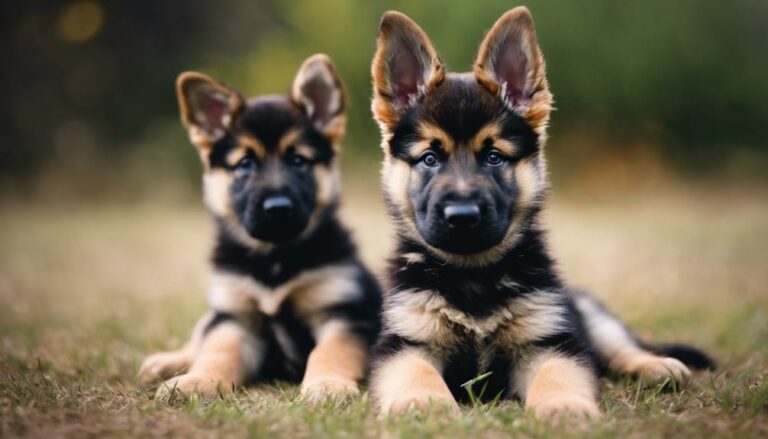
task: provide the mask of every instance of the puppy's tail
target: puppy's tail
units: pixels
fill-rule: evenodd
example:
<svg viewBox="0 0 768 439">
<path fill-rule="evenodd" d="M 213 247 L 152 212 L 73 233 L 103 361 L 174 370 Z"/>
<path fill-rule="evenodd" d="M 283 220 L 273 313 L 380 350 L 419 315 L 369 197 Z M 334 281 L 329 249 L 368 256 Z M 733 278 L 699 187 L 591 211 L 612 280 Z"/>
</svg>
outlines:
<svg viewBox="0 0 768 439">
<path fill-rule="evenodd" d="M 707 354 L 701 350 L 687 345 L 674 343 L 675 344 L 646 345 L 644 347 L 648 350 L 656 354 L 661 356 L 674 358 L 682 362 L 691 369 L 700 370 L 713 370 L 717 368 L 716 362 Z"/>
</svg>

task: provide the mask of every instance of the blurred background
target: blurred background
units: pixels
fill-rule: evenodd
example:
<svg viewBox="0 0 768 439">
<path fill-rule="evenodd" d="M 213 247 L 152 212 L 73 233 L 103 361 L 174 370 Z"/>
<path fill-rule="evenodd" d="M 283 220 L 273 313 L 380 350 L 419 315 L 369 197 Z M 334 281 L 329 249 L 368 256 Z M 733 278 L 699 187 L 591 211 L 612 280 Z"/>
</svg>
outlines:
<svg viewBox="0 0 768 439">
<path fill-rule="evenodd" d="M 302 60 L 316 52 L 327 52 L 337 64 L 350 96 L 349 130 L 344 163 L 348 181 L 371 181 L 379 163 L 378 132 L 370 116 L 369 68 L 379 16 L 387 9 L 402 10 L 423 26 L 451 71 L 468 71 L 485 30 L 516 1 L 483 1 L 237 0 L 169 2 L 145 1 L 9 1 L 2 4 L 0 50 L 5 65 L 0 71 L 0 193 L 4 199 L 94 199 L 167 195 L 197 197 L 199 176 L 198 160 L 179 124 L 173 85 L 178 72 L 197 69 L 219 78 L 249 95 L 285 92 Z M 548 150 L 557 190 L 579 192 L 652 188 L 678 181 L 720 185 L 762 185 L 768 182 L 768 84 L 768 2 L 760 0 L 697 0 L 626 2 L 591 0 L 578 2 L 527 2 L 535 19 L 557 105 Z"/>
</svg>

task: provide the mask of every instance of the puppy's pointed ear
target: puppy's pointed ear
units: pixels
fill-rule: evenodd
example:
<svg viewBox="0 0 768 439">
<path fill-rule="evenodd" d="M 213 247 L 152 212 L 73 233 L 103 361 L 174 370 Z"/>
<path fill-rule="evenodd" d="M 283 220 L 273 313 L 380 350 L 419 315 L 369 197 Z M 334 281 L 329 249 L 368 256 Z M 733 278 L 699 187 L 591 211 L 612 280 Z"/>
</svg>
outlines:
<svg viewBox="0 0 768 439">
<path fill-rule="evenodd" d="M 216 141 L 221 138 L 232 125 L 244 106 L 244 100 L 239 93 L 222 83 L 205 75 L 195 72 L 185 72 L 178 77 L 176 87 L 182 122 L 188 130 L 192 142 L 201 149 L 208 149 Z"/>
<path fill-rule="evenodd" d="M 445 70 L 434 48 L 426 35 L 418 25 L 402 13 L 391 11 L 384 14 L 380 23 L 377 41 L 377 49 L 372 66 L 372 72 L 374 93 L 372 107 L 374 115 L 378 122 L 391 129 L 401 115 L 403 111 L 430 92 L 444 79 Z"/>
<path fill-rule="evenodd" d="M 543 57 L 537 41 L 532 17 L 528 9 L 522 6 L 511 10 L 501 16 L 488 33 L 481 45 L 474 67 L 474 73 L 479 83 L 492 93 L 497 94 L 508 108 L 525 118 L 538 133 L 544 133 L 552 107 L 552 96 L 548 88 Z"/>
<path fill-rule="evenodd" d="M 316 54 L 304 61 L 294 80 L 291 92 L 291 97 L 294 102 L 303 109 L 316 128 L 332 141 L 340 140 L 344 136 L 346 124 L 345 111 L 345 97 L 342 83 L 330 58 L 323 54 Z"/>
</svg>

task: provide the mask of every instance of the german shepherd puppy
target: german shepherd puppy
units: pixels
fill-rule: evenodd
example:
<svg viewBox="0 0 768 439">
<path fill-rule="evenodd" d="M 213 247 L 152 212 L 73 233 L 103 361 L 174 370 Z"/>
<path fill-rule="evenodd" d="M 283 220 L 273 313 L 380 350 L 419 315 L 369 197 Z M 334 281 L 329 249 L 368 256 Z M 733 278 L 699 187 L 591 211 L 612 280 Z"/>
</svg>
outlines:
<svg viewBox="0 0 768 439">
<path fill-rule="evenodd" d="M 187 345 L 178 351 L 158 353 L 146 359 L 138 375 L 142 381 L 168 380 L 158 389 L 158 397 L 166 396 L 175 389 L 210 396 L 231 391 L 242 384 L 276 380 L 301 381 L 301 395 L 313 401 L 358 393 L 358 382 L 363 378 L 371 347 L 380 329 L 381 292 L 374 278 L 357 258 L 355 246 L 336 214 L 340 191 L 337 158 L 345 129 L 344 92 L 336 71 L 327 55 L 315 55 L 304 61 L 287 96 L 261 96 L 247 101 L 235 90 L 200 73 L 182 73 L 176 84 L 182 120 L 201 158 L 204 169 L 204 201 L 217 226 L 218 233 L 212 259 L 213 273 L 207 299 L 212 310 L 199 320 Z"/>
<path fill-rule="evenodd" d="M 372 110 L 383 134 L 383 186 L 388 209 L 397 227 L 397 246 L 389 268 L 390 287 L 384 296 L 383 331 L 374 350 L 370 385 L 373 398 L 384 414 L 437 402 L 455 410 L 467 395 L 461 384 L 489 371 L 493 373 L 477 387 L 485 386 L 484 398 L 504 397 L 521 399 L 538 417 L 563 412 L 586 416 L 598 416 L 596 376 L 601 367 L 616 373 L 638 375 L 655 384 L 669 380 L 681 383 L 691 376 L 688 366 L 705 367 L 712 365 L 704 354 L 684 346 L 655 351 L 639 342 L 621 323 L 588 295 L 566 291 L 545 244 L 545 233 L 538 221 L 548 186 L 543 149 L 552 101 L 530 11 L 521 6 L 504 14 L 486 35 L 471 73 L 447 73 L 430 41 L 417 24 L 399 12 L 387 12 L 380 24 L 372 72 L 374 89 Z"/>
</svg>

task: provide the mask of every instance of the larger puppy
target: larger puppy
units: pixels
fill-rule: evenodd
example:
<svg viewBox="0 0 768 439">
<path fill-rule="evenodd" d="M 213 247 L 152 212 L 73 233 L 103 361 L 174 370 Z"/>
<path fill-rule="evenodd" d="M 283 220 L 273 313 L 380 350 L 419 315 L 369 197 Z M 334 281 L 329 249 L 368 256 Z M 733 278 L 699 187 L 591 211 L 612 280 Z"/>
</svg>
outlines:
<svg viewBox="0 0 768 439">
<path fill-rule="evenodd" d="M 302 394 L 311 401 L 358 393 L 357 385 L 365 373 L 369 349 L 379 332 L 380 291 L 374 279 L 358 259 L 351 238 L 336 217 L 339 189 L 337 157 L 345 126 L 344 95 L 341 83 L 328 57 L 316 54 L 303 63 L 288 95 L 258 97 L 247 101 L 237 92 L 222 83 L 198 73 L 185 73 L 178 78 L 177 89 L 182 119 L 203 162 L 205 204 L 216 222 L 218 235 L 212 259 L 213 271 L 208 298 L 211 311 L 200 319 L 187 346 L 177 351 L 155 354 L 146 359 L 138 376 L 144 382 L 164 380 L 157 393 L 162 397 L 175 390 L 209 396 L 230 392 L 243 383 L 277 380 L 300 381 Z"/>
<path fill-rule="evenodd" d="M 699 367 L 711 365 L 705 355 L 684 346 L 667 351 L 679 360 L 647 349 L 617 320 L 587 295 L 567 292 L 553 266 L 538 219 L 548 186 L 543 149 L 552 101 L 545 74 L 545 67 L 529 11 L 521 6 L 501 16 L 482 42 L 472 73 L 448 74 L 426 35 L 412 20 L 397 12 L 387 12 L 381 21 L 373 67 L 373 114 L 381 129 L 384 154 L 383 183 L 388 208 L 397 228 L 397 248 L 389 269 L 390 288 L 384 296 L 384 332 L 375 350 L 371 382 L 372 396 L 385 414 L 435 402 L 454 408 L 467 395 L 461 384 L 489 371 L 484 396 L 519 398 L 539 416 L 565 411 L 585 415 L 598 415 L 596 376 L 599 365 L 619 374 L 641 375 L 651 382 L 685 381 L 691 373 L 682 360 Z"/>
</svg>

